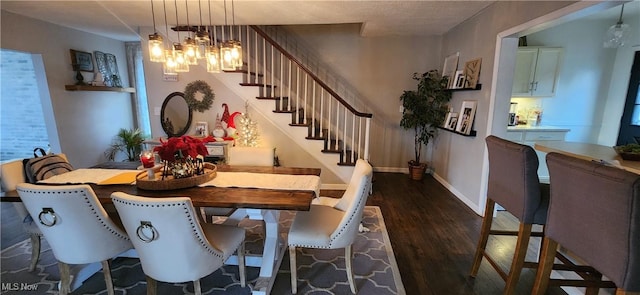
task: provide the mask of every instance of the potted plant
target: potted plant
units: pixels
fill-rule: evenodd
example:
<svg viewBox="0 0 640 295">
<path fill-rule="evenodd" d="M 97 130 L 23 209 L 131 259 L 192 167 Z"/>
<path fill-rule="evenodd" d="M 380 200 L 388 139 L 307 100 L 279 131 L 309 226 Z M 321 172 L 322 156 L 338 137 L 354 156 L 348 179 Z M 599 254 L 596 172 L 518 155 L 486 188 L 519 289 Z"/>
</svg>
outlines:
<svg viewBox="0 0 640 295">
<path fill-rule="evenodd" d="M 144 137 L 140 129 L 129 129 L 121 128 L 118 133 L 114 141 L 110 146 L 105 153 L 106 156 L 109 161 L 114 161 L 117 154 L 121 152 L 125 153 L 128 161 L 137 161 L 140 154 L 142 150 L 142 144 L 144 140 Z"/>
<path fill-rule="evenodd" d="M 414 73 L 413 79 L 418 81 L 417 90 L 404 91 L 400 98 L 403 108 L 403 114 L 399 125 L 405 129 L 413 129 L 415 133 L 414 138 L 414 144 L 415 158 L 408 162 L 410 174 L 412 179 L 421 180 L 428 164 L 421 162 L 421 153 L 423 145 L 427 146 L 431 139 L 435 138 L 437 134 L 437 126 L 442 126 L 444 120 L 448 112 L 448 103 L 451 98 L 451 93 L 447 88 L 448 79 L 444 77 L 436 70 L 431 70 L 422 74 Z"/>
</svg>

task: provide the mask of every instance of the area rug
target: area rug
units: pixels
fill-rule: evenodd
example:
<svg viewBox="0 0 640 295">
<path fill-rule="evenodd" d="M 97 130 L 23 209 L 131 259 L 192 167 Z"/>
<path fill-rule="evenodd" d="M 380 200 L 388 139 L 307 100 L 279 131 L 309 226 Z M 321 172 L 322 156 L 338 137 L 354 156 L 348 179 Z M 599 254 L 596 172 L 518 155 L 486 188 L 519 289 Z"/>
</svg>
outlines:
<svg viewBox="0 0 640 295">
<path fill-rule="evenodd" d="M 406 294 L 404 289 L 381 212 L 378 207 L 367 206 L 364 211 L 363 225 L 369 230 L 360 233 L 353 245 L 354 257 L 353 265 L 358 294 Z M 57 264 L 47 243 L 43 238 L 41 257 L 36 270 L 29 273 L 30 243 L 26 240 L 8 248 L 1 252 L 1 294 L 57 294 L 59 275 Z M 351 294 L 345 268 L 344 249 L 326 250 L 303 249 L 297 254 L 298 272 L 298 294 Z M 240 286 L 237 266 L 225 266 L 201 280 L 202 294 L 251 294 L 250 287 L 259 274 L 258 268 L 246 267 L 248 286 L 244 288 Z M 112 264 L 112 273 L 116 294 L 146 294 L 146 282 L 138 259 L 132 258 L 115 258 Z M 246 248 L 251 253 L 259 253 L 262 244 L 263 230 L 260 222 L 245 220 L 240 224 L 247 229 Z M 286 253 L 270 294 L 291 294 L 289 259 Z M 85 281 L 81 286 L 71 294 L 106 294 L 102 271 L 98 272 Z M 170 284 L 158 282 L 158 294 L 193 294 L 193 283 Z M 295 212 L 281 211 L 282 236 L 285 237 Z"/>
</svg>

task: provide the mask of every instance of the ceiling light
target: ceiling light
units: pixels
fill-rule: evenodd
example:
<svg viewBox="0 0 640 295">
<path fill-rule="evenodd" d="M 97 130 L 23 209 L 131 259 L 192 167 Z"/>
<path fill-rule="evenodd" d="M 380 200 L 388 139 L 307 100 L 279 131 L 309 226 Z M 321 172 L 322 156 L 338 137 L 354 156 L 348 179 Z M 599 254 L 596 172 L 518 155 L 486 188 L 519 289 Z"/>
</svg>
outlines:
<svg viewBox="0 0 640 295">
<path fill-rule="evenodd" d="M 164 52 L 163 47 L 163 40 L 162 36 L 158 35 L 156 28 L 153 0 L 151 0 L 152 15 L 154 34 L 149 35 L 149 39 L 148 44 L 150 60 L 152 62 L 164 62 L 165 60 Z"/>
<path fill-rule="evenodd" d="M 624 4 L 622 4 L 621 10 L 618 22 L 607 30 L 603 44 L 605 48 L 618 48 L 624 46 L 629 37 L 630 33 L 629 25 L 623 23 L 622 19 L 624 8 Z"/>
</svg>

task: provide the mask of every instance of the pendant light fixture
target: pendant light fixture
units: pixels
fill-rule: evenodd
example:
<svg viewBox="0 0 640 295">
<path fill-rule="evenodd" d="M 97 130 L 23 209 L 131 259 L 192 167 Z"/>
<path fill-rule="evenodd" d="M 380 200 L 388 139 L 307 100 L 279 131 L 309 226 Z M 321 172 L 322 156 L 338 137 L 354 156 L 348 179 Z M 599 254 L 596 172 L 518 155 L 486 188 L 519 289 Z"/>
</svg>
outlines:
<svg viewBox="0 0 640 295">
<path fill-rule="evenodd" d="M 230 27 L 230 40 L 225 41 L 222 45 L 220 50 L 221 54 L 221 58 L 222 64 L 221 66 L 222 70 L 227 70 L 231 71 L 237 68 L 242 66 L 242 50 L 240 41 L 233 39 L 233 31 Z M 227 26 L 227 17 L 226 0 L 224 1 L 225 15 L 225 26 Z M 235 26 L 234 7 L 233 0 L 232 0 L 232 4 L 233 26 Z"/>
<path fill-rule="evenodd" d="M 173 52 L 172 48 L 170 49 L 166 49 L 162 52 L 164 52 L 165 59 L 163 63 L 163 73 L 167 75 L 177 75 L 177 72 L 175 71 L 176 63 L 173 56 Z M 165 0 L 163 0 L 164 15 L 166 35 L 165 35 L 169 40 L 169 33 L 167 17 L 166 10 L 166 4 Z"/>
<path fill-rule="evenodd" d="M 158 35 L 156 28 L 153 0 L 151 0 L 152 15 L 154 34 L 149 35 L 149 39 L 148 44 L 150 60 L 152 62 L 164 62 L 165 58 L 164 55 L 163 44 L 163 40 L 162 36 Z"/>
<path fill-rule="evenodd" d="M 196 52 L 198 60 L 206 57 L 207 46 L 209 45 L 210 39 L 208 30 L 202 29 L 204 28 L 202 18 L 202 13 L 201 2 L 202 1 L 198 0 L 199 8 L 200 23 L 196 30 L 195 37 L 196 42 L 198 47 L 198 51 Z"/>
<path fill-rule="evenodd" d="M 211 4 L 210 0 L 208 1 L 209 7 L 209 26 L 213 31 L 213 36 L 211 36 L 209 42 L 209 46 L 207 46 L 206 53 L 207 71 L 213 73 L 218 73 L 221 71 L 220 56 L 220 51 L 217 45 L 216 30 L 215 26 L 212 26 L 211 13 Z"/>
<path fill-rule="evenodd" d="M 622 18 L 624 10 L 624 4 L 622 4 L 619 18 L 617 23 L 609 28 L 606 33 L 603 45 L 606 48 L 618 48 L 624 46 L 626 41 L 629 37 L 630 33 L 629 25 L 623 23 Z"/>
<path fill-rule="evenodd" d="M 185 60 L 188 65 L 197 65 L 197 52 L 198 48 L 195 40 L 191 38 L 191 28 L 189 18 L 188 1 L 185 1 L 186 12 L 187 22 L 187 37 L 185 38 L 183 47 Z"/>
<path fill-rule="evenodd" d="M 189 72 L 189 64 L 186 62 L 184 54 L 183 45 L 176 41 L 173 45 L 173 56 L 176 64 L 175 69 L 176 72 Z M 176 16 L 176 22 L 178 29 L 179 27 L 178 11 L 177 4 L 177 0 L 174 0 Z M 180 31 L 181 30 L 177 29 L 178 40 L 180 40 Z"/>
</svg>

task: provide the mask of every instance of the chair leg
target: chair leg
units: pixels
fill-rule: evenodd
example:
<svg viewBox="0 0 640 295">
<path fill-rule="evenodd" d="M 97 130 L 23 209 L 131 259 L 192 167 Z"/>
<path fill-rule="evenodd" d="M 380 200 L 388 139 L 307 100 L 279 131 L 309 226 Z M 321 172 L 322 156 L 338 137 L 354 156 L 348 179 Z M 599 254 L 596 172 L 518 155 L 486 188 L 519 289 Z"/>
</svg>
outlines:
<svg viewBox="0 0 640 295">
<path fill-rule="evenodd" d="M 108 295 L 114 295 L 114 288 L 111 273 L 110 267 L 111 259 L 109 259 L 101 262 L 105 281 Z"/>
<path fill-rule="evenodd" d="M 198 280 L 193 281 L 194 285 L 194 294 L 197 295 L 201 295 L 202 293 L 201 286 L 199 278 Z"/>
<path fill-rule="evenodd" d="M 355 284 L 353 271 L 352 264 L 352 258 L 353 260 L 352 253 L 352 245 L 350 245 L 345 248 L 345 255 L 346 267 L 348 279 L 352 293 L 355 294 L 357 293 L 356 285 Z"/>
<path fill-rule="evenodd" d="M 524 263 L 531 234 L 532 228 L 532 224 L 520 223 L 516 246 L 513 258 L 507 279 L 505 287 L 503 294 L 508 295 L 515 293 L 515 289 L 519 279 Z"/>
<path fill-rule="evenodd" d="M 35 234 L 31 234 L 30 237 L 32 249 L 31 256 L 31 261 L 29 269 L 30 272 L 35 270 L 38 261 L 40 256 L 41 243 L 41 239 L 39 235 Z"/>
<path fill-rule="evenodd" d="M 531 295 L 543 295 L 546 291 L 549 284 L 550 277 L 554 262 L 558 245 L 558 243 L 551 239 L 547 237 L 543 238 L 543 243 L 541 251 L 540 259 L 532 292 Z"/>
<path fill-rule="evenodd" d="M 493 217 L 493 213 L 495 205 L 495 201 L 491 199 L 487 198 L 487 202 L 485 207 L 485 211 L 482 223 L 480 236 L 474 257 L 472 268 L 470 275 L 472 277 L 476 277 L 484 254 L 491 228 Z"/>
<path fill-rule="evenodd" d="M 245 253 L 245 245 L 244 241 L 243 241 L 237 250 L 238 260 L 239 274 L 240 278 L 241 286 L 244 287 L 246 286 L 246 282 Z"/>
<path fill-rule="evenodd" d="M 640 292 L 632 292 L 623 290 L 619 288 L 617 288 L 615 294 L 616 295 L 640 295 Z"/>
<path fill-rule="evenodd" d="M 147 288 L 147 295 L 156 295 L 157 291 L 157 281 L 154 279 L 148 276 L 146 276 Z"/>
<path fill-rule="evenodd" d="M 66 295 L 70 293 L 70 282 L 71 282 L 69 265 L 65 263 L 61 262 L 58 262 L 58 264 L 60 275 L 61 280 L 60 283 L 60 287 L 59 294 L 62 295 Z"/>
<path fill-rule="evenodd" d="M 297 292 L 297 276 L 296 255 L 296 247 L 294 246 L 289 245 L 290 266 L 291 276 L 291 282 L 292 294 L 296 294 Z"/>
</svg>

